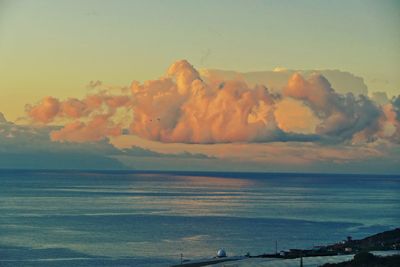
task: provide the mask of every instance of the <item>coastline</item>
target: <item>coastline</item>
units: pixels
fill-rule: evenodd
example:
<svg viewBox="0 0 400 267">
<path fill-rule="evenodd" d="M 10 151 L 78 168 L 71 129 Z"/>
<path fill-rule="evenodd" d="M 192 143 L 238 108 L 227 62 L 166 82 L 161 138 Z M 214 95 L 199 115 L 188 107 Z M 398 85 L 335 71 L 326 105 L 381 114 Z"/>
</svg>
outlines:
<svg viewBox="0 0 400 267">
<path fill-rule="evenodd" d="M 380 256 L 387 254 L 386 256 L 395 255 L 400 255 L 400 228 L 395 229 L 375 234 L 358 240 L 353 240 L 349 235 L 346 239 L 330 245 L 321 247 L 315 247 L 312 249 L 291 249 L 288 251 L 281 251 L 274 254 L 264 254 L 253 256 L 248 255 L 236 257 L 216 258 L 192 261 L 187 261 L 184 263 L 176 265 L 172 265 L 171 267 L 190 267 L 213 266 L 220 266 L 219 263 L 230 261 L 240 261 L 244 263 L 239 266 L 251 266 L 251 262 L 258 261 L 260 265 L 262 261 L 264 262 L 271 263 L 271 261 L 288 261 L 287 263 L 291 266 L 302 266 L 304 260 L 308 258 L 314 258 L 320 260 L 328 260 L 324 263 L 333 262 L 337 263 L 352 260 L 354 256 L 361 252 L 371 252 L 376 256 Z"/>
</svg>

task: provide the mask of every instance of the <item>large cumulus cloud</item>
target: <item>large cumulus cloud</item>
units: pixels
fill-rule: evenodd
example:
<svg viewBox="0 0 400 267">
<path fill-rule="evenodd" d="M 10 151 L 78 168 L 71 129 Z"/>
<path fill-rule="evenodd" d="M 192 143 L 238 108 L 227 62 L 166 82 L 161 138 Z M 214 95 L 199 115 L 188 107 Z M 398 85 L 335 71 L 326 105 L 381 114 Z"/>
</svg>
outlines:
<svg viewBox="0 0 400 267">
<path fill-rule="evenodd" d="M 367 97 L 362 95 L 355 97 L 350 93 L 343 95 L 336 93 L 326 78 L 318 74 L 313 74 L 306 81 L 301 75 L 296 73 L 289 79 L 288 84 L 284 91 L 284 95 L 290 97 L 300 100 L 311 108 L 313 112 L 321 121 L 316 127 L 315 132 L 320 135 L 328 136 L 342 140 L 346 140 L 354 138 L 364 138 L 362 139 L 374 138 L 379 130 L 379 119 L 383 114 L 380 108 Z"/>
<path fill-rule="evenodd" d="M 291 76 L 281 92 L 273 93 L 262 85 L 250 86 L 241 79 L 224 80 L 217 77 L 209 77 L 205 80 L 189 62 L 182 60 L 170 66 L 165 76 L 142 83 L 133 81 L 129 89 L 123 88 L 116 90 L 96 90 L 83 99 L 75 99 L 59 100 L 52 97 L 46 97 L 36 105 L 27 106 L 27 113 L 34 122 L 47 124 L 52 123 L 61 123 L 65 125 L 63 129 L 52 132 L 51 136 L 53 140 L 78 142 L 95 141 L 128 132 L 143 138 L 164 142 L 193 143 L 267 142 L 280 141 L 357 142 L 369 142 L 380 138 L 398 142 L 400 133 L 399 120 L 400 100 L 396 99 L 382 106 L 374 102 L 366 96 L 337 93 L 325 77 L 315 73 L 305 78 L 297 72 Z"/>
<path fill-rule="evenodd" d="M 281 138 L 282 132 L 277 126 L 273 113 L 276 97 L 270 94 L 266 88 L 261 86 L 250 88 L 245 83 L 238 81 L 226 81 L 212 84 L 203 82 L 197 71 L 186 61 L 179 61 L 171 66 L 168 71 L 168 76 L 159 80 L 147 82 L 141 85 L 135 82 L 132 86 L 134 120 L 131 126 L 132 133 L 136 134 L 142 137 L 165 142 L 206 143 L 266 141 Z"/>
</svg>

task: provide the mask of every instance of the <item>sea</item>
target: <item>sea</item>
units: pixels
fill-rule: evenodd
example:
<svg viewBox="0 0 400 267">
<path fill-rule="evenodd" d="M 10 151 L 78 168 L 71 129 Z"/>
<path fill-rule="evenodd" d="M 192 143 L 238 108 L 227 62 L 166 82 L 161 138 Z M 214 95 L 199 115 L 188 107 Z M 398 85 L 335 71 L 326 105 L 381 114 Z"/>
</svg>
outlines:
<svg viewBox="0 0 400 267">
<path fill-rule="evenodd" d="M 350 235 L 355 239 L 395 228 L 400 226 L 400 176 L 327 174 L 196 172 L 87 171 L 15 170 L 0 170 L 0 266 L 168 266 L 180 263 L 181 259 L 188 260 L 214 257 L 219 248 L 224 248 L 228 256 L 253 255 L 297 248 L 308 248 L 339 242 Z"/>
</svg>

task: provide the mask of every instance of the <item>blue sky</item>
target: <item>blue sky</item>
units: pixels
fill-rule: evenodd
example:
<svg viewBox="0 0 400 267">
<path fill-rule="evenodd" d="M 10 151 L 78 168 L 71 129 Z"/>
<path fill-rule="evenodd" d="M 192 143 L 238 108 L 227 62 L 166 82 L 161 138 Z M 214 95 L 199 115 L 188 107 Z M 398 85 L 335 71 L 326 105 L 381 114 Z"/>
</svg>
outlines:
<svg viewBox="0 0 400 267">
<path fill-rule="evenodd" d="M 43 97 L 52 96 L 59 101 L 48 99 L 48 103 L 67 105 L 63 101 L 69 98 L 85 99 L 90 81 L 102 81 L 102 88 L 118 88 L 129 87 L 132 81 L 158 80 L 174 62 L 185 59 L 196 69 L 186 68 L 193 75 L 200 69 L 232 70 L 246 78 L 245 72 L 262 70 L 257 79 L 264 81 L 276 74 L 269 72 L 278 67 L 291 70 L 331 70 L 332 84 L 358 84 L 362 87 L 368 86 L 368 95 L 372 96 L 374 92 L 384 92 L 390 98 L 400 94 L 400 1 L 381 1 L 285 1 L 175 1 L 100 1 L 0 0 L 0 110 L 9 121 L 21 123 L 20 117 L 26 123 L 26 109 L 32 110 Z M 335 146 L 317 143 L 309 144 L 302 143 L 262 144 L 261 149 L 252 144 L 245 144 L 256 170 L 264 170 L 263 163 L 273 164 L 273 157 L 267 157 L 268 153 L 303 165 L 299 168 L 303 170 L 316 170 L 331 160 L 345 164 L 351 162 L 357 165 L 353 170 L 360 170 L 381 154 L 390 159 L 390 172 L 397 171 L 391 161 L 398 159 L 398 144 L 375 142 L 376 135 L 390 136 L 395 141 L 398 122 L 396 105 L 373 109 L 364 129 L 354 133 L 353 138 Z M 166 144 L 165 140 L 148 139 L 143 132 L 129 137 L 123 136 L 109 139 L 119 147 L 139 145 L 161 153 L 180 153 L 187 151 L 206 154 L 222 160 L 236 150 L 235 159 L 230 158 L 226 166 L 242 159 L 237 144 L 208 146 L 204 144 Z M 329 119 L 319 125 L 317 118 L 321 111 L 303 99 L 292 100 L 299 95 L 292 93 L 281 107 L 281 117 L 291 117 L 277 125 L 285 131 L 284 141 L 292 140 L 291 130 L 305 127 L 298 123 L 294 126 L 298 113 L 309 114 L 299 120 L 314 122 L 307 128 L 320 129 L 336 119 L 331 113 L 340 114 L 340 107 L 324 111 Z M 71 122 L 51 121 L 51 125 L 66 123 L 68 129 L 81 129 L 87 135 L 85 124 L 101 111 L 97 110 L 88 117 Z M 326 162 L 314 164 L 315 160 L 311 155 L 301 157 L 300 161 L 295 157 L 304 150 L 319 151 Z M 316 90 L 329 91 L 322 80 L 304 77 L 308 84 Z M 372 137 L 366 132 L 379 124 L 382 129 Z M 267 109 L 254 102 L 254 108 L 264 117 Z M 354 146 L 352 141 L 365 138 L 369 140 L 366 144 Z M 353 88 L 338 88 L 340 93 L 354 92 Z M 363 116 L 367 113 L 351 111 L 352 116 Z M 283 76 L 287 79 L 295 72 L 290 71 Z M 43 108 L 29 114 L 39 114 Z M 356 149 L 357 153 L 350 153 L 351 149 Z M 359 126 L 348 123 L 347 127 Z M 102 129 L 108 134 L 111 129 Z M 337 157 L 342 152 L 347 156 Z M 8 130 L 1 130 L 10 136 Z M 260 117 L 252 117 L 253 122 Z M 141 113 L 136 109 L 136 116 Z M 283 106 L 292 108 L 284 110 Z"/>
</svg>

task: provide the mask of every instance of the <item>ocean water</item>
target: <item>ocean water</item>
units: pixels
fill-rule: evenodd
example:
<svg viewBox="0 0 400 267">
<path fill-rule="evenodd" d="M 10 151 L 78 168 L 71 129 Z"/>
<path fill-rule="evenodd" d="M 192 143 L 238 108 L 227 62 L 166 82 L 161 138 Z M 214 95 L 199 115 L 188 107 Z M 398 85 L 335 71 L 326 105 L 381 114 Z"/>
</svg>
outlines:
<svg viewBox="0 0 400 267">
<path fill-rule="evenodd" d="M 0 170 L 0 266 L 167 266 L 179 263 L 181 252 L 185 260 L 213 257 L 219 247 L 224 247 L 229 255 L 271 253 L 275 251 L 275 241 L 278 241 L 278 250 L 293 248 L 309 248 L 315 245 L 323 245 L 342 240 L 348 235 L 358 238 L 400 226 L 400 176 L 303 174 L 162 172 L 84 171 L 22 171 Z"/>
</svg>

